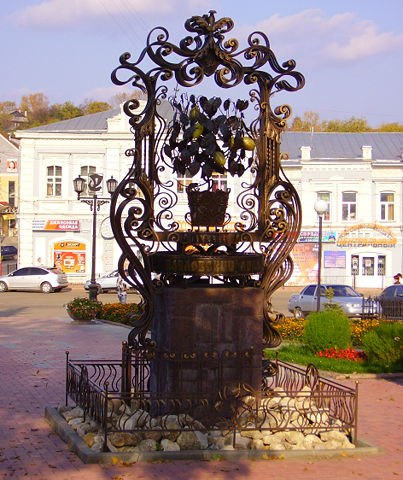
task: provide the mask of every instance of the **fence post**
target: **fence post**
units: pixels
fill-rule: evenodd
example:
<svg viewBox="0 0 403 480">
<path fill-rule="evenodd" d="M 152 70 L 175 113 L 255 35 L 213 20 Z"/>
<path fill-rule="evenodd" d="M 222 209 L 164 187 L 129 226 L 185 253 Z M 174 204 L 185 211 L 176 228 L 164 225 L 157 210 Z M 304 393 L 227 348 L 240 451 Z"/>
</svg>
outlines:
<svg viewBox="0 0 403 480">
<path fill-rule="evenodd" d="M 359 382 L 357 381 L 356 380 L 355 393 L 355 409 L 354 415 L 355 419 L 353 442 L 355 446 L 357 446 L 358 438 L 358 386 Z"/>
<path fill-rule="evenodd" d="M 127 341 L 122 341 L 122 371 L 121 390 L 121 394 L 122 400 L 126 403 L 130 401 L 131 383 L 131 352 L 129 347 Z"/>
<path fill-rule="evenodd" d="M 66 369 L 65 390 L 65 405 L 67 408 L 68 404 L 68 373 L 69 355 L 69 351 L 67 351 L 65 352 L 66 356 Z"/>
<path fill-rule="evenodd" d="M 104 387 L 105 398 L 104 401 L 104 415 L 103 422 L 104 436 L 103 451 L 106 452 L 107 450 L 107 433 L 108 413 L 108 405 L 109 399 L 108 401 L 109 394 L 108 390 L 109 384 L 109 382 L 105 382 Z"/>
</svg>

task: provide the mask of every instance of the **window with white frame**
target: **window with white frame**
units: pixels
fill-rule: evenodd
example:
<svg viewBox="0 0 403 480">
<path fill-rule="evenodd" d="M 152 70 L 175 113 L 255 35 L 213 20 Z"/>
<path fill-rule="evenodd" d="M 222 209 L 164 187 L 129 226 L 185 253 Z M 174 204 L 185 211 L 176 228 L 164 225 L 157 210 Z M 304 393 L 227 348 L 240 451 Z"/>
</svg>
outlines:
<svg viewBox="0 0 403 480">
<path fill-rule="evenodd" d="M 178 173 L 177 178 L 177 193 L 181 193 L 182 194 L 186 193 L 186 189 L 188 185 L 195 182 L 196 181 L 191 178 L 193 178 L 190 174 L 186 172 L 184 176 Z"/>
<path fill-rule="evenodd" d="M 85 196 L 87 196 L 92 193 L 88 191 L 89 175 L 95 173 L 96 173 L 96 167 L 94 166 L 81 166 L 80 173 L 81 177 L 85 179 L 85 184 L 83 193 L 80 195 Z"/>
<path fill-rule="evenodd" d="M 322 192 L 317 192 L 317 200 L 322 200 L 326 202 L 327 204 L 327 211 L 323 214 L 322 219 L 325 221 L 330 221 L 330 192 L 326 192 L 324 191 Z"/>
<path fill-rule="evenodd" d="M 213 172 L 211 177 L 212 179 L 212 191 L 220 190 L 227 191 L 228 187 L 227 186 L 227 178 L 226 174 L 221 174 Z"/>
<path fill-rule="evenodd" d="M 390 192 L 381 192 L 380 195 L 380 218 L 381 220 L 390 221 L 394 220 L 394 193 Z"/>
<path fill-rule="evenodd" d="M 342 192 L 342 220 L 348 221 L 356 219 L 357 215 L 357 207 L 356 192 Z"/>
<path fill-rule="evenodd" d="M 60 197 L 62 194 L 62 166 L 47 166 L 47 196 L 56 197 Z"/>
</svg>

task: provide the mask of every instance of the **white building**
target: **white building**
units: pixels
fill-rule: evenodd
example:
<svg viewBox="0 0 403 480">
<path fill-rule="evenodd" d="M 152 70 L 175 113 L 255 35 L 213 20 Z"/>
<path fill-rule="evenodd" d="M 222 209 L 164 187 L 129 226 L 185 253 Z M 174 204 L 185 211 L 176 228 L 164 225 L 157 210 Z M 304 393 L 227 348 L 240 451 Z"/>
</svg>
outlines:
<svg viewBox="0 0 403 480">
<path fill-rule="evenodd" d="M 328 204 L 328 211 L 323 218 L 323 267 L 322 276 L 324 281 L 336 281 L 360 287 L 382 288 L 392 282 L 393 275 L 403 270 L 402 258 L 403 208 L 403 133 L 321 133 L 287 132 L 282 139 L 282 152 L 289 153 L 289 159 L 283 162 L 284 171 L 299 193 L 302 205 L 302 231 L 293 253 L 296 264 L 293 277 L 289 283 L 305 284 L 316 279 L 317 266 L 318 217 L 314 209 L 316 199 L 324 199 Z"/>
<path fill-rule="evenodd" d="M 302 232 L 294 251 L 295 271 L 289 284 L 303 284 L 316 279 L 318 219 L 313 207 L 317 198 L 325 199 L 329 204 L 329 213 L 325 215 L 323 225 L 324 237 L 323 280 L 338 281 L 361 287 L 382 287 L 390 283 L 394 274 L 403 270 L 402 259 L 403 214 L 402 207 L 403 185 L 403 133 L 367 133 L 359 134 L 287 132 L 283 135 L 281 151 L 289 153 L 289 159 L 282 162 L 285 173 L 297 189 L 302 203 Z M 108 196 L 105 182 L 111 175 L 119 181 L 126 174 L 132 159 L 124 155 L 126 150 L 133 147 L 133 138 L 126 115 L 119 109 L 104 112 L 17 132 L 20 143 L 19 265 L 46 264 L 60 263 L 68 275 L 71 283 L 80 283 L 89 278 L 91 269 L 92 213 L 88 205 L 79 202 L 73 188 L 73 178 L 95 172 L 104 176 L 104 196 Z M 112 237 L 108 222 L 109 206 L 104 204 L 98 213 L 96 274 L 107 273 L 116 268 L 120 251 Z M 178 182 L 178 219 L 188 210 L 183 186 Z M 235 193 L 239 188 L 239 179 L 230 176 L 226 179 L 221 176 L 217 181 L 226 184 Z"/>
</svg>

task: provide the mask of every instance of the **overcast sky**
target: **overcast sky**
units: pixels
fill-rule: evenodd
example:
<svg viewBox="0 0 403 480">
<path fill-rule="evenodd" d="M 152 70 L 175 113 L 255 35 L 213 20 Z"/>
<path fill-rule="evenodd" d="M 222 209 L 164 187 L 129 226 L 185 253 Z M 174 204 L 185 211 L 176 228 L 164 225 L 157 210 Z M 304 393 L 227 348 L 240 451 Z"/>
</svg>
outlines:
<svg viewBox="0 0 403 480">
<path fill-rule="evenodd" d="M 257 0 L 244 2 L 233 0 L 12 0 L 2 2 L 0 31 L 2 48 L 1 53 L 2 74 L 0 84 L 0 101 L 12 100 L 19 104 L 22 95 L 41 92 L 47 96 L 51 104 L 69 101 L 78 104 L 87 99 L 108 101 L 115 92 L 123 89 L 113 85 L 109 74 L 117 66 L 121 53 L 129 51 L 135 59 L 144 46 L 148 32 L 155 26 L 163 25 L 168 28 L 172 39 L 175 43 L 187 34 L 183 26 L 186 19 L 193 15 L 202 15 L 213 9 L 217 11 L 216 19 L 227 16 L 234 20 L 235 28 L 227 37 L 235 36 L 244 47 L 247 35 L 256 30 L 263 31 L 269 38 L 272 48 L 280 63 L 292 58 L 297 62 L 296 70 L 304 74 L 307 84 L 300 92 L 288 94 L 284 101 L 292 106 L 294 116 L 309 110 L 319 113 L 321 120 L 338 118 L 365 117 L 371 126 L 394 122 L 403 123 L 402 67 L 403 47 L 403 0 L 289 0 L 282 2 L 271 0 Z"/>
</svg>

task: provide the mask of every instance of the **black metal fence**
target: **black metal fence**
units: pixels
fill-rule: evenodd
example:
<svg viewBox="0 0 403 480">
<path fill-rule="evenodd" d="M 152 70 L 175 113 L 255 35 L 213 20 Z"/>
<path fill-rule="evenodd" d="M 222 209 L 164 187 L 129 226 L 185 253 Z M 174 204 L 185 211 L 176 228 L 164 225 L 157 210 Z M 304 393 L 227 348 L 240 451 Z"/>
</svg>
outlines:
<svg viewBox="0 0 403 480">
<path fill-rule="evenodd" d="M 69 397 L 103 427 L 104 435 L 104 449 L 107 449 L 107 438 L 109 434 L 117 432 L 144 433 L 161 431 L 168 435 L 186 430 L 209 432 L 233 432 L 234 440 L 237 432 L 251 430 L 272 433 L 282 431 L 300 431 L 306 434 L 334 430 L 344 432 L 357 444 L 357 415 L 358 387 L 353 389 L 320 377 L 316 368 L 312 365 L 304 370 L 281 361 L 265 361 L 260 369 L 263 373 L 261 389 L 255 389 L 244 383 L 215 386 L 199 391 L 195 382 L 193 391 L 155 391 L 150 388 L 154 359 L 149 359 L 138 351 L 131 351 L 129 367 L 124 357 L 120 361 L 70 360 L 67 353 L 66 374 L 66 406 Z M 223 371 L 230 366 L 236 365 L 237 361 L 233 355 L 218 355 L 210 360 L 209 367 L 218 371 Z M 203 373 L 190 357 L 198 377 Z M 182 358 L 181 367 L 189 369 L 189 364 Z"/>
<path fill-rule="evenodd" d="M 385 299 L 377 297 L 372 298 L 370 297 L 363 300 L 363 308 L 362 317 L 365 318 L 371 317 L 376 318 L 380 318 L 388 320 L 403 320 L 403 299 Z"/>
</svg>

